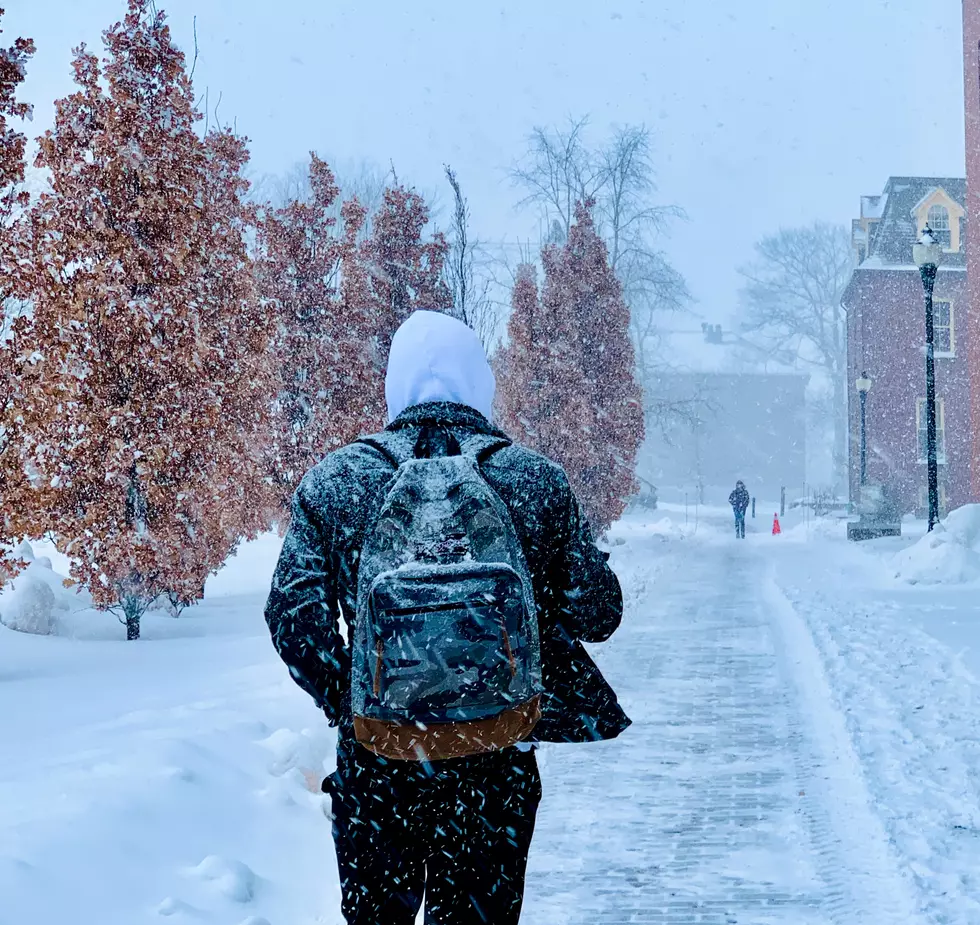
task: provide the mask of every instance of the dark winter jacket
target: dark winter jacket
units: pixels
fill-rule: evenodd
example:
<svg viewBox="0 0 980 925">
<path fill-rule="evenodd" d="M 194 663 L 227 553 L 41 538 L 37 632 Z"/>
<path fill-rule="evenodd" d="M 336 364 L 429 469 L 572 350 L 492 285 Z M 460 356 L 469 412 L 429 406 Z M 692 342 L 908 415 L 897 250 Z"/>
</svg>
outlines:
<svg viewBox="0 0 980 925">
<path fill-rule="evenodd" d="M 750 502 L 750 496 L 744 484 L 738 483 L 735 490 L 729 495 L 729 502 L 737 513 L 744 514 L 748 507 Z"/>
<path fill-rule="evenodd" d="M 562 469 L 542 456 L 513 444 L 494 453 L 482 466 L 483 474 L 510 510 L 527 558 L 539 613 L 545 693 L 541 719 L 531 739 L 546 741 L 588 741 L 615 737 L 631 723 L 581 643 L 606 641 L 622 621 L 622 598 L 618 580 L 595 545 Z M 382 491 L 393 475 L 391 463 L 375 448 L 355 443 L 331 453 L 307 474 L 294 496 L 292 520 L 279 560 L 265 614 L 276 647 L 296 682 L 316 700 L 332 723 L 340 725 L 342 735 L 352 736 L 349 691 L 350 652 L 340 618 L 349 624 L 355 615 L 359 549 L 382 502 Z M 406 431 L 414 437 L 427 428 L 447 430 L 459 439 L 472 432 L 503 437 L 479 412 L 459 404 L 436 402 L 409 407 L 387 429 Z"/>
</svg>

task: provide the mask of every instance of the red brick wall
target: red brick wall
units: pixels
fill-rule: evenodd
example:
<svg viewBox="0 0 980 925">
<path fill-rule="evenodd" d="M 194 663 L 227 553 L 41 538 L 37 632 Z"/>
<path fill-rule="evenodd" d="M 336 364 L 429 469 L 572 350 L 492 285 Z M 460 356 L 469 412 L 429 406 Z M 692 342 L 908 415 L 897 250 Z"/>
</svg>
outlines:
<svg viewBox="0 0 980 925">
<path fill-rule="evenodd" d="M 980 214 L 980 2 L 976 0 L 963 0 L 964 30 L 964 55 L 966 122 L 967 209 L 968 225 Z M 971 233 L 968 226 L 967 246 L 969 290 L 969 307 L 965 314 L 963 329 L 967 335 L 965 348 L 970 368 L 980 371 L 980 233 Z M 971 421 L 972 441 L 969 453 L 972 464 L 970 500 L 980 502 L 980 375 L 975 375 L 972 382 L 970 398 L 972 411 Z"/>
<path fill-rule="evenodd" d="M 864 369 L 873 382 L 867 401 L 868 482 L 890 486 L 896 492 L 904 512 L 919 510 L 920 487 L 926 484 L 926 465 L 918 461 L 918 441 L 915 416 L 916 398 L 925 398 L 924 345 L 924 308 L 922 282 L 916 270 L 857 270 L 848 294 L 850 458 L 851 498 L 858 498 L 860 435 L 859 401 L 854 382 Z M 970 379 L 967 372 L 965 312 L 967 304 L 964 272 L 940 271 L 934 297 L 953 301 L 955 358 L 936 358 L 937 397 L 945 400 L 946 463 L 940 466 L 940 485 L 945 487 L 949 509 L 970 501 L 971 440 Z"/>
</svg>

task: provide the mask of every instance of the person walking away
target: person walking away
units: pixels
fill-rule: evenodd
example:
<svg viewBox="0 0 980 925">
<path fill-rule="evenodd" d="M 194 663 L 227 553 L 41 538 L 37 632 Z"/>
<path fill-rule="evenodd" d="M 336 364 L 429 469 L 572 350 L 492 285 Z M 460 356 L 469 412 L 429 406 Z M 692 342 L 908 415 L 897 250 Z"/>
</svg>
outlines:
<svg viewBox="0 0 980 925">
<path fill-rule="evenodd" d="M 264 613 L 276 648 L 294 680 L 338 728 L 336 770 L 322 784 L 330 796 L 344 917 L 349 925 L 413 925 L 424 898 L 428 925 L 515 925 L 519 921 L 528 853 L 541 791 L 533 742 L 584 742 L 616 738 L 631 722 L 581 643 L 606 641 L 622 622 L 622 594 L 616 577 L 598 548 L 561 467 L 513 442 L 491 423 L 495 381 L 479 339 L 466 325 L 444 314 L 420 310 L 396 332 L 389 353 L 385 390 L 390 423 L 384 432 L 332 452 L 306 474 L 293 498 L 292 515 Z"/>
<path fill-rule="evenodd" d="M 745 539 L 745 524 L 746 512 L 750 502 L 750 496 L 743 481 L 738 480 L 735 488 L 729 497 L 729 502 L 733 509 L 735 520 L 735 529 L 737 538 Z"/>
</svg>

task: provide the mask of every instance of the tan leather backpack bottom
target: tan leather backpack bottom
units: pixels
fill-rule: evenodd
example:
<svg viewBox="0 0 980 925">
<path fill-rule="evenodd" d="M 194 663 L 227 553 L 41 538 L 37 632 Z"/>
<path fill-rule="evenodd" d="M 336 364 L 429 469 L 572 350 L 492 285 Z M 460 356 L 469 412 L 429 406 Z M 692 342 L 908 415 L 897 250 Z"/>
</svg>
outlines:
<svg viewBox="0 0 980 925">
<path fill-rule="evenodd" d="M 395 723 L 358 716 L 354 716 L 354 728 L 357 741 L 372 752 L 382 757 L 395 760 L 430 761 L 464 757 L 499 750 L 512 745 L 528 736 L 540 718 L 540 696 L 536 696 L 520 705 L 489 719 L 473 721 L 438 724 L 425 727 Z"/>
</svg>

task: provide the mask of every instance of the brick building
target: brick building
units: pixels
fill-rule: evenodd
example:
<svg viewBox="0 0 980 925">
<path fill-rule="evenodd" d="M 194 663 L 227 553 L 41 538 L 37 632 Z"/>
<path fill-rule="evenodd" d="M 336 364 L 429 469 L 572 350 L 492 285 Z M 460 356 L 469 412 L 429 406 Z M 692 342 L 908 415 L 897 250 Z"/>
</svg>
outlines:
<svg viewBox="0 0 980 925">
<path fill-rule="evenodd" d="M 928 222 L 943 243 L 945 252 L 935 286 L 935 338 L 940 504 L 944 511 L 968 502 L 972 498 L 970 462 L 972 457 L 971 388 L 968 353 L 974 338 L 968 337 L 966 182 L 960 178 L 890 177 L 881 195 L 861 197 L 860 215 L 851 226 L 856 265 L 842 300 L 848 316 L 849 481 L 851 500 L 859 498 L 860 452 L 860 406 L 855 381 L 865 371 L 873 383 L 867 398 L 867 480 L 882 486 L 904 512 L 922 513 L 926 508 L 926 442 L 923 290 L 919 272 L 912 259 L 912 245 Z"/>
<path fill-rule="evenodd" d="M 966 169 L 967 175 L 966 210 L 969 215 L 980 215 L 980 4 L 973 0 L 963 0 L 963 16 L 966 129 Z M 971 500 L 980 502 L 980 246 L 970 245 L 967 249 L 968 273 L 968 291 L 961 329 L 965 334 L 964 350 L 968 367 L 977 371 L 970 384 L 971 428 Z"/>
</svg>

